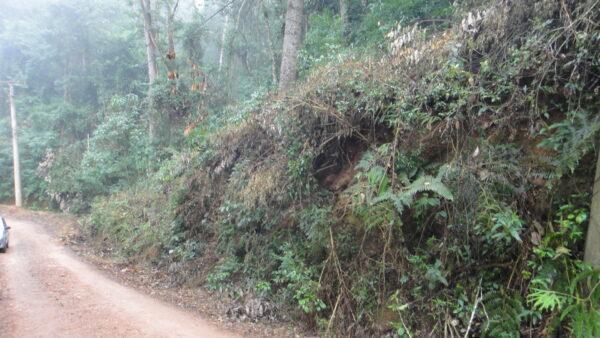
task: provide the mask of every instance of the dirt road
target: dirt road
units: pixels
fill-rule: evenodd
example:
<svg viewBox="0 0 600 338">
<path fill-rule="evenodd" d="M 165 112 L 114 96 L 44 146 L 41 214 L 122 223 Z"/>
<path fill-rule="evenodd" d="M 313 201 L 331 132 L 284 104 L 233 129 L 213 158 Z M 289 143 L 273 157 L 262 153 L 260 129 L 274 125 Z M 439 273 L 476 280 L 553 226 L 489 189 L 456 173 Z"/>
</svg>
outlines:
<svg viewBox="0 0 600 338">
<path fill-rule="evenodd" d="M 0 336 L 5 337 L 227 337 L 233 334 L 219 330 L 200 318 L 164 302 L 157 300 L 128 287 L 121 285 L 82 261 L 59 242 L 47 234 L 44 227 L 36 223 L 7 218 L 7 223 L 11 226 L 10 249 L 5 253 L 0 255 Z"/>
</svg>

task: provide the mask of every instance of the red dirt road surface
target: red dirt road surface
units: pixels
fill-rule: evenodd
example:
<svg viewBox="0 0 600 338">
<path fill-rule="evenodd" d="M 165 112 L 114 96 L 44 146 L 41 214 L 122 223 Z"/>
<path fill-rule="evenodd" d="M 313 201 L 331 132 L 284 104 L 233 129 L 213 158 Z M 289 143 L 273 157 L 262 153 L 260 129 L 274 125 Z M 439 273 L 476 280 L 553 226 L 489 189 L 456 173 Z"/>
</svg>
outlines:
<svg viewBox="0 0 600 338">
<path fill-rule="evenodd" d="M 7 222 L 12 228 L 10 232 L 10 247 L 6 253 L 0 255 L 0 336 L 5 337 L 230 337 L 235 335 L 216 328 L 206 321 L 192 314 L 118 283 L 81 260 L 59 242 L 47 234 L 43 226 L 33 222 L 6 218 Z"/>
</svg>

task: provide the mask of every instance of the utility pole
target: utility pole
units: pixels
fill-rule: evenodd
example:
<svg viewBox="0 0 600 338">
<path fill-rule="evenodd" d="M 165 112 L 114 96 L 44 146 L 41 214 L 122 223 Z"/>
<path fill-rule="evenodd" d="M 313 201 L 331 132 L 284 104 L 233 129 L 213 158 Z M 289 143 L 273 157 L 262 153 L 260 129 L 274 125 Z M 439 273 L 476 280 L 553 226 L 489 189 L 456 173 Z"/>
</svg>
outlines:
<svg viewBox="0 0 600 338">
<path fill-rule="evenodd" d="M 10 81 L 8 82 L 9 90 L 9 100 L 11 121 L 13 152 L 14 181 L 15 193 L 15 203 L 17 207 L 22 207 L 22 192 L 21 188 L 20 165 L 18 145 L 17 133 L 16 110 L 14 100 L 14 84 Z"/>
</svg>

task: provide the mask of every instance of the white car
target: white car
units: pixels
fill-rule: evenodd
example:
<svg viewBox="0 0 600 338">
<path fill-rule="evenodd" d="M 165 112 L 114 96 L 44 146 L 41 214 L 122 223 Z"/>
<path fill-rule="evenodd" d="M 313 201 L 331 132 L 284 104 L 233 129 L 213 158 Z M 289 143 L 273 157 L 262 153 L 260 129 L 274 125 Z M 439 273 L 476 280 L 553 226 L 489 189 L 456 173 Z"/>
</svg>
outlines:
<svg viewBox="0 0 600 338">
<path fill-rule="evenodd" d="M 9 247 L 9 233 L 8 231 L 10 228 L 3 217 L 0 217 L 0 252 L 5 252 Z"/>
</svg>

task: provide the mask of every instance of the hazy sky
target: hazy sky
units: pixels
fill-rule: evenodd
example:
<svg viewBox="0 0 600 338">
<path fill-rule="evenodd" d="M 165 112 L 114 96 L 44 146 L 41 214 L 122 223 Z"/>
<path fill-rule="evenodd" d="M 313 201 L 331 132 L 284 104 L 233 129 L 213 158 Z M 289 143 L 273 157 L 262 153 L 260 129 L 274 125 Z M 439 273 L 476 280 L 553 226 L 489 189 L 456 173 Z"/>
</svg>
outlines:
<svg viewBox="0 0 600 338">
<path fill-rule="evenodd" d="M 24 0 L 26 1 L 20 0 L 0 0 L 0 2 L 10 5 L 14 7 L 27 8 L 36 7 L 40 5 L 44 4 L 59 3 L 65 0 Z M 193 0 L 196 6 L 200 10 L 204 9 L 205 4 L 205 0 Z M 85 1 L 87 0 L 80 0 Z"/>
<path fill-rule="evenodd" d="M 19 0 L 0 0 L 1 1 L 13 6 L 23 7 L 27 8 L 28 7 L 34 7 L 38 6 L 42 4 L 57 3 L 63 1 L 61 0 L 25 0 L 27 1 Z"/>
</svg>

